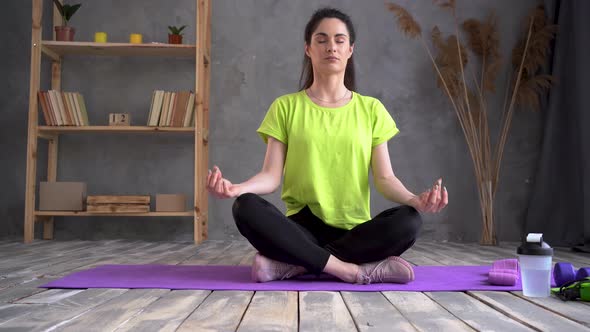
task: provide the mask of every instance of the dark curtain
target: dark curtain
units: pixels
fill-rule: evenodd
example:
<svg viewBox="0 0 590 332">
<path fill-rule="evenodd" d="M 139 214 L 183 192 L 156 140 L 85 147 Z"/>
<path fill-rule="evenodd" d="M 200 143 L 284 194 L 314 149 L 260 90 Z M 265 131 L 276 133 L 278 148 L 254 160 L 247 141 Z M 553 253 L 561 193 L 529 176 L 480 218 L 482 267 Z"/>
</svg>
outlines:
<svg viewBox="0 0 590 332">
<path fill-rule="evenodd" d="M 557 80 L 550 91 L 548 103 L 543 111 L 545 121 L 542 148 L 533 190 L 529 204 L 524 229 L 525 233 L 540 232 L 544 234 L 544 239 L 551 245 L 568 246 L 583 250 L 590 249 L 590 18 L 590 0 L 545 0 L 547 15 L 559 26 L 552 54 L 551 73 Z"/>
</svg>

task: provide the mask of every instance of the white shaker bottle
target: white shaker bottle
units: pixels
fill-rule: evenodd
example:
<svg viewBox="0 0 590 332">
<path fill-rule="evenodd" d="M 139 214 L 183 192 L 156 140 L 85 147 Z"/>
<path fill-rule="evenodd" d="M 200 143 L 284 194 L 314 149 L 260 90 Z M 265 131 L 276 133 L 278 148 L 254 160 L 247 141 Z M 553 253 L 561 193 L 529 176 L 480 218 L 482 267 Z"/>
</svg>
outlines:
<svg viewBox="0 0 590 332">
<path fill-rule="evenodd" d="M 551 269 L 553 250 L 548 244 L 543 242 L 542 233 L 528 233 L 526 240 L 517 250 L 520 265 L 523 290 L 523 295 L 530 297 L 548 297 L 550 294 L 551 278 Z"/>
</svg>

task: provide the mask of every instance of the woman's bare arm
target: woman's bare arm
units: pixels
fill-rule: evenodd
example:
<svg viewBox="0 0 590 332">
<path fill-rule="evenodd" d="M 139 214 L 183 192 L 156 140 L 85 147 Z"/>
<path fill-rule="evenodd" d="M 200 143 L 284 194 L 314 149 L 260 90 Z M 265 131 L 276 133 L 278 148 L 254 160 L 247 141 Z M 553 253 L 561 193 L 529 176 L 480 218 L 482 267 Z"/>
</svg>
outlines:
<svg viewBox="0 0 590 332">
<path fill-rule="evenodd" d="M 286 145 L 272 137 L 269 137 L 264 162 L 261 171 L 246 181 L 238 184 L 233 184 L 228 180 L 224 178 L 219 168 L 216 166 L 208 172 L 207 183 L 207 189 L 210 193 L 219 198 L 229 198 L 238 196 L 244 193 L 253 193 L 261 195 L 272 193 L 279 187 L 281 182 L 286 153 Z"/>
</svg>

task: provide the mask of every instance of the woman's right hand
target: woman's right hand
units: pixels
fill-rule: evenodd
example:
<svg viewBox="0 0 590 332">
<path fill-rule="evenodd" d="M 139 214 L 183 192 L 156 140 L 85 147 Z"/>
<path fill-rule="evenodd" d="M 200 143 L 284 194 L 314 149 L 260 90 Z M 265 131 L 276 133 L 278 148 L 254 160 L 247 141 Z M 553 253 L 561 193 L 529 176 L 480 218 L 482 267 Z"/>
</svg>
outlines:
<svg viewBox="0 0 590 332">
<path fill-rule="evenodd" d="M 227 179 L 223 178 L 222 174 L 220 170 L 217 166 L 213 166 L 213 170 L 208 170 L 207 181 L 207 190 L 214 196 L 218 198 L 231 198 L 236 197 L 240 195 L 240 189 L 238 185 L 234 185 Z"/>
<path fill-rule="evenodd" d="M 409 200 L 408 205 L 412 206 L 417 210 L 422 213 L 438 213 L 447 206 L 448 202 L 448 193 L 445 187 L 442 186 L 442 178 L 439 178 L 436 182 L 433 187 L 419 195 L 413 197 Z"/>
</svg>

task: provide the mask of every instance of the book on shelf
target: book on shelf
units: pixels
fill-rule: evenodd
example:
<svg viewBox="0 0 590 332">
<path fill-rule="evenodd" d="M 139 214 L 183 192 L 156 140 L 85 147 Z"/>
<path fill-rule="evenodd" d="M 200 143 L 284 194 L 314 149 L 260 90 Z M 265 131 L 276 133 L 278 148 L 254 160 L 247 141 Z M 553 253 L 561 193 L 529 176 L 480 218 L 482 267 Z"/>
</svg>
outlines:
<svg viewBox="0 0 590 332">
<path fill-rule="evenodd" d="M 149 113 L 147 123 L 148 126 L 176 127 L 189 127 L 194 126 L 195 94 L 191 91 L 171 91 L 155 90 L 152 94 Z"/>
<path fill-rule="evenodd" d="M 38 94 L 39 103 L 46 126 L 89 126 L 87 111 L 83 96 L 77 92 L 66 92 L 54 90 L 50 90 L 46 91 L 39 91 Z"/>
</svg>

